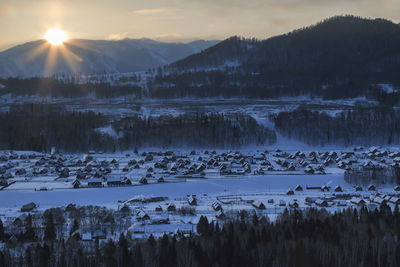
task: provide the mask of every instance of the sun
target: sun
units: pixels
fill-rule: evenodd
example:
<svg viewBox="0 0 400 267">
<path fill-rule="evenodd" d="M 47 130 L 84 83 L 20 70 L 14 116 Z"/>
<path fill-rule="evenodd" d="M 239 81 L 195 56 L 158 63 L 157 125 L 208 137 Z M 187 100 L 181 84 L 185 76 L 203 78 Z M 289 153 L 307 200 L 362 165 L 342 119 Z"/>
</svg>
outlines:
<svg viewBox="0 0 400 267">
<path fill-rule="evenodd" d="M 44 37 L 47 41 L 53 45 L 59 45 L 68 40 L 68 36 L 67 36 L 66 32 L 65 32 L 58 28 L 56 28 L 48 30 Z"/>
</svg>

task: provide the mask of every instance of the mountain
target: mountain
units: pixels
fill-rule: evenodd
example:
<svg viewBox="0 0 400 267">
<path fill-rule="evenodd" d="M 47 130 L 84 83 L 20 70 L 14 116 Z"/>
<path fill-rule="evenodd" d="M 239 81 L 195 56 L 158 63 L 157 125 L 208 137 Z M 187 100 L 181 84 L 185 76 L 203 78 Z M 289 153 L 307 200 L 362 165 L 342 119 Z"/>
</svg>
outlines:
<svg viewBox="0 0 400 267">
<path fill-rule="evenodd" d="M 41 40 L 30 42 L 11 48 L 0 53 L 0 77 L 18 76 L 19 77 L 48 76 L 53 74 L 62 72 L 90 74 L 105 72 L 128 72 L 143 71 L 148 69 L 165 65 L 186 57 L 191 54 L 197 53 L 217 43 L 219 41 L 196 41 L 189 43 L 165 43 L 143 38 L 144 39 L 126 39 L 117 41 L 95 40 L 72 39 L 59 46 L 52 46 L 45 40 Z"/>
<path fill-rule="evenodd" d="M 368 19 L 352 16 L 337 16 L 320 22 L 314 25 L 296 30 L 292 32 L 264 40 L 246 39 L 238 37 L 232 37 L 217 44 L 203 51 L 171 64 L 168 68 L 169 75 L 158 79 L 158 84 L 153 84 L 153 93 L 164 97 L 171 96 L 205 95 L 267 97 L 306 94 L 343 97 L 351 97 L 360 95 L 365 93 L 367 88 L 377 84 L 389 84 L 395 87 L 400 87 L 400 77 L 399 73 L 400 65 L 400 25 L 384 19 Z M 161 91 L 163 84 L 168 84 L 168 91 Z"/>
<path fill-rule="evenodd" d="M 343 63 L 359 64 L 375 62 L 385 58 L 399 55 L 400 49 L 400 25 L 384 19 L 367 19 L 351 16 L 339 16 L 330 18 L 311 26 L 296 30 L 292 32 L 260 41 L 253 39 L 244 39 L 237 37 L 232 37 L 213 46 L 197 54 L 192 55 L 173 64 L 172 67 L 181 68 L 197 68 L 223 65 L 227 61 L 236 61 L 248 68 L 254 67 L 256 71 L 265 70 L 274 70 L 288 66 L 305 69 L 313 66 L 332 65 Z"/>
</svg>

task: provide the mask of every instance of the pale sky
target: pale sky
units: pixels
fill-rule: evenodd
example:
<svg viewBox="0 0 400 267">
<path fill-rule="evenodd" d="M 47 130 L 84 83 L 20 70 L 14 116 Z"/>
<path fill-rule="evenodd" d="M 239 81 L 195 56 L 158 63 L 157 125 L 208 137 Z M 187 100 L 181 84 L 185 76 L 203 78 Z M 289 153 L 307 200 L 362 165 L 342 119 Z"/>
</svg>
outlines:
<svg viewBox="0 0 400 267">
<path fill-rule="evenodd" d="M 315 23 L 325 18 L 337 15 L 350 14 L 371 18 L 379 17 L 389 19 L 395 22 L 400 22 L 400 0 L 141 0 L 0 0 L 0 50 L 13 45 L 33 40 L 42 39 L 46 31 L 51 28 L 58 27 L 67 32 L 70 38 L 102 39 L 140 38 L 145 37 L 165 41 L 187 41 L 195 39 L 217 39 L 221 40 L 233 35 L 237 35 L 262 39 Z"/>
</svg>

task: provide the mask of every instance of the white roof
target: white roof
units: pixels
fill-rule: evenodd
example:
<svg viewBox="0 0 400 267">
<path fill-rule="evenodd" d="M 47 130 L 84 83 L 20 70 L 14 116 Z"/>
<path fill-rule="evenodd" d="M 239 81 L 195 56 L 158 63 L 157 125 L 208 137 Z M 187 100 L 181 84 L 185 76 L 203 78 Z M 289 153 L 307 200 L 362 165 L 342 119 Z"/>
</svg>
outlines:
<svg viewBox="0 0 400 267">
<path fill-rule="evenodd" d="M 254 200 L 253 203 L 253 205 L 258 206 L 264 205 L 261 201 L 257 200 Z"/>
<path fill-rule="evenodd" d="M 109 177 L 111 178 L 107 178 L 107 182 L 120 182 L 123 180 L 119 177 Z"/>
<path fill-rule="evenodd" d="M 82 240 L 91 240 L 92 238 L 92 234 L 90 233 L 85 233 L 83 234 L 82 235 Z"/>
<path fill-rule="evenodd" d="M 356 203 L 360 203 L 362 201 L 366 202 L 362 199 L 360 198 L 353 197 L 351 200 L 351 202 Z"/>
<path fill-rule="evenodd" d="M 98 178 L 90 178 L 92 179 L 88 179 L 87 182 L 89 183 L 90 182 L 91 183 L 102 182 L 102 179 Z"/>
</svg>

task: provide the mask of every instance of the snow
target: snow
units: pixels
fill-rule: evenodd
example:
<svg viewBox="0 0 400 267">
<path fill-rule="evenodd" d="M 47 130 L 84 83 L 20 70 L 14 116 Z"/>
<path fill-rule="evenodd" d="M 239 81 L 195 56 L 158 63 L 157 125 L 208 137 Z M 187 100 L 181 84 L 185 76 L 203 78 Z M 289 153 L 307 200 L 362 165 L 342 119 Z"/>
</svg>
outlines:
<svg viewBox="0 0 400 267">
<path fill-rule="evenodd" d="M 211 204 L 217 196 L 256 194 L 260 193 L 269 194 L 285 194 L 288 188 L 294 188 L 299 184 L 305 188 L 306 185 L 313 186 L 321 186 L 326 184 L 341 185 L 344 190 L 351 190 L 353 187 L 345 182 L 342 174 L 332 174 L 330 175 L 270 175 L 240 178 L 189 179 L 185 182 L 179 183 L 151 184 L 145 186 L 125 187 L 114 187 L 74 189 L 61 189 L 49 191 L 40 191 L 28 190 L 25 188 L 19 188 L 19 190 L 10 190 L 0 191 L 0 211 L 19 210 L 21 206 L 29 202 L 33 202 L 40 206 L 40 209 L 47 209 L 52 207 L 65 206 L 71 203 L 79 205 L 93 205 L 106 206 L 112 208 L 118 208 L 119 204 L 118 201 L 124 201 L 134 198 L 136 199 L 145 196 L 165 196 L 171 199 L 186 197 L 188 195 L 207 195 Z"/>
<path fill-rule="evenodd" d="M 117 132 L 113 129 L 111 125 L 108 125 L 110 126 L 94 129 L 97 131 L 103 134 L 109 135 L 109 136 L 113 137 L 118 138 L 120 137 Z"/>
<path fill-rule="evenodd" d="M 377 84 L 383 91 L 389 94 L 392 93 L 397 92 L 397 89 L 392 86 L 394 85 L 390 84 L 386 84 L 382 83 L 381 84 Z"/>
</svg>

